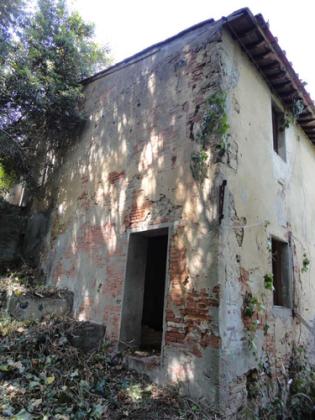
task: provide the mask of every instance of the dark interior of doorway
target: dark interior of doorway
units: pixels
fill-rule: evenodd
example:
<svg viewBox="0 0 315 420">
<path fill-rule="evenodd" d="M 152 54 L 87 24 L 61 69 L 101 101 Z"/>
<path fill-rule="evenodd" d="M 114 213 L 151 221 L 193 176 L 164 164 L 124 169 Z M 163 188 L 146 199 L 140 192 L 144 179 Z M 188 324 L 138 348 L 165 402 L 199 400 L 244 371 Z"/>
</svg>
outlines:
<svg viewBox="0 0 315 420">
<path fill-rule="evenodd" d="M 152 351 L 160 351 L 162 342 L 163 322 L 165 283 L 166 271 L 168 234 L 163 234 L 163 235 L 148 237 L 146 264 L 143 304 L 143 309 L 141 327 L 141 338 L 140 349 Z"/>
</svg>

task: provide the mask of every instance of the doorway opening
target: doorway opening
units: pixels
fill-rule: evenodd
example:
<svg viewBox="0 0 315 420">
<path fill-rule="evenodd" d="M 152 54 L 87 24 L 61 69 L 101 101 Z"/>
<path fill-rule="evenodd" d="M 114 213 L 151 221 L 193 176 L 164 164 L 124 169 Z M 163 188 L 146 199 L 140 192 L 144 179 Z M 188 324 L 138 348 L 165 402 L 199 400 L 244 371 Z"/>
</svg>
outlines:
<svg viewBox="0 0 315 420">
<path fill-rule="evenodd" d="M 165 285 L 167 259 L 168 229 L 166 228 L 130 234 L 129 243 L 124 295 L 120 339 L 121 344 L 130 347 L 141 350 L 156 352 L 160 352 L 162 343 Z"/>
</svg>

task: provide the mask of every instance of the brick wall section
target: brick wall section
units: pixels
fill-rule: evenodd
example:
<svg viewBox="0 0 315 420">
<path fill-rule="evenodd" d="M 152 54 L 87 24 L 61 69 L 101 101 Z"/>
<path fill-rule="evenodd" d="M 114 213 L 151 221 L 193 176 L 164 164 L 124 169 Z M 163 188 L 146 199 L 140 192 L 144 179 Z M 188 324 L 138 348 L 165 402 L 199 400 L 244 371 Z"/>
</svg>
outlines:
<svg viewBox="0 0 315 420">
<path fill-rule="evenodd" d="M 114 171 L 110 173 L 109 172 L 108 178 L 108 182 L 109 180 L 110 184 L 114 184 L 125 177 L 125 171 L 118 172 Z"/>
<path fill-rule="evenodd" d="M 144 221 L 148 215 L 152 206 L 152 201 L 145 197 L 143 191 L 139 190 L 133 192 L 133 198 L 131 206 L 125 219 L 125 224 L 126 228 L 136 227 L 139 223 Z"/>
<path fill-rule="evenodd" d="M 200 389 L 205 380 L 203 376 L 204 367 L 211 364 L 202 357 L 208 348 L 218 351 L 221 344 L 217 324 L 220 291 L 214 270 L 210 273 L 208 256 L 215 252 L 209 238 L 209 214 L 214 214 L 211 191 L 215 171 L 211 172 L 203 186 L 193 179 L 190 168 L 192 153 L 197 146 L 191 134 L 196 132 L 202 118 L 207 97 L 218 89 L 221 70 L 219 44 L 208 27 L 204 27 L 148 57 L 87 85 L 84 109 L 89 119 L 79 143 L 72 149 L 54 181 L 57 191 L 52 218 L 52 230 L 50 248 L 45 262 L 51 283 L 74 290 L 74 304 L 75 316 L 106 324 L 106 335 L 112 341 L 119 341 L 121 316 L 128 249 L 128 234 L 134 230 L 144 230 L 167 224 L 171 231 L 168 272 L 163 362 L 165 374 L 173 380 L 195 380 L 190 389 Z M 188 354 L 184 371 L 173 360 Z"/>
<path fill-rule="evenodd" d="M 165 344 L 180 346 L 197 357 L 202 357 L 202 350 L 207 347 L 220 348 L 220 337 L 214 333 L 212 323 L 213 320 L 212 311 L 219 307 L 220 289 L 219 285 L 214 286 L 212 290 L 202 288 L 199 290 L 190 287 L 188 266 L 185 246 L 181 238 L 184 230 L 180 229 L 173 236 L 171 240 L 169 263 L 170 284 L 166 315 L 166 325 Z"/>
</svg>

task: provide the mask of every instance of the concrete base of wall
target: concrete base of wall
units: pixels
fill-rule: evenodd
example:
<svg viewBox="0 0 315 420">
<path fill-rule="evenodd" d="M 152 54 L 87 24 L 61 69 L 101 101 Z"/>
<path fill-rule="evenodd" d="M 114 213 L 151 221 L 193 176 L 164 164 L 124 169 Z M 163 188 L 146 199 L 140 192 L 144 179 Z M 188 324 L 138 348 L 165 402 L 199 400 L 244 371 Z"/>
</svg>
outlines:
<svg viewBox="0 0 315 420">
<path fill-rule="evenodd" d="M 124 362 L 129 369 L 133 369 L 141 374 L 147 375 L 152 381 L 160 385 L 164 385 L 167 381 L 165 375 L 161 366 L 161 360 L 160 355 L 125 355 Z"/>
</svg>

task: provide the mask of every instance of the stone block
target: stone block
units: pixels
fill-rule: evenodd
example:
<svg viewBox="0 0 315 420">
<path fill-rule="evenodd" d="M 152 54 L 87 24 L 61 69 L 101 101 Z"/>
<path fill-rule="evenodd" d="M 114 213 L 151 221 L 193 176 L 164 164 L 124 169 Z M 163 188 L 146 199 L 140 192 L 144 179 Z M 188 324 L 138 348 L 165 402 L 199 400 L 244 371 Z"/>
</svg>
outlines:
<svg viewBox="0 0 315 420">
<path fill-rule="evenodd" d="M 100 347 L 103 342 L 105 335 L 106 329 L 105 325 L 98 324 L 90 322 L 82 322 L 75 327 L 71 332 L 67 333 L 67 337 L 72 346 L 73 346 L 84 352 L 96 350 Z"/>
<path fill-rule="evenodd" d="M 70 315 L 72 311 L 73 297 L 71 292 L 62 291 L 51 296 L 39 296 L 32 293 L 27 293 L 19 296 L 13 295 L 9 298 L 8 311 L 9 315 L 13 317 L 14 319 L 23 321 L 24 320 L 39 321 L 48 316 L 63 316 Z"/>
</svg>

